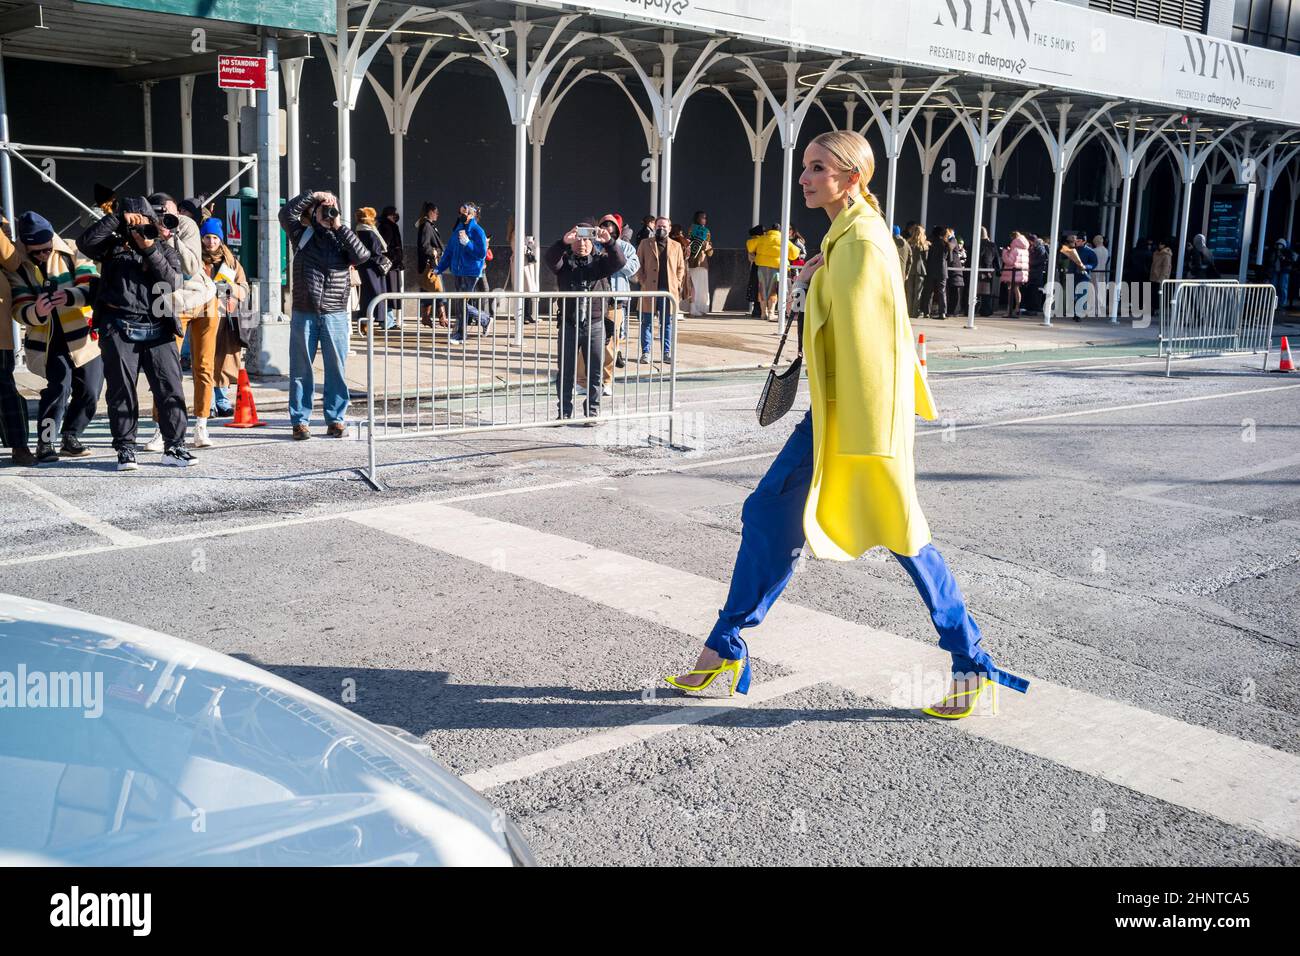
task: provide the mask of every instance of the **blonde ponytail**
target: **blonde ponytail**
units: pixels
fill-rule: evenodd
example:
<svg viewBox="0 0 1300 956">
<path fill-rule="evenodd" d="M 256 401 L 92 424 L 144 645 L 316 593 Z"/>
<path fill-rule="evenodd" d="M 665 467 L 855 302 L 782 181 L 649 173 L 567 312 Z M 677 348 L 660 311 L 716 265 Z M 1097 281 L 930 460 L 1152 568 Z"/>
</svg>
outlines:
<svg viewBox="0 0 1300 956">
<path fill-rule="evenodd" d="M 858 190 L 860 197 L 879 215 L 884 216 L 878 198 L 868 188 L 875 169 L 874 152 L 865 137 L 854 131 L 832 130 L 816 136 L 811 142 L 829 151 L 840 171 L 859 173 Z"/>
</svg>

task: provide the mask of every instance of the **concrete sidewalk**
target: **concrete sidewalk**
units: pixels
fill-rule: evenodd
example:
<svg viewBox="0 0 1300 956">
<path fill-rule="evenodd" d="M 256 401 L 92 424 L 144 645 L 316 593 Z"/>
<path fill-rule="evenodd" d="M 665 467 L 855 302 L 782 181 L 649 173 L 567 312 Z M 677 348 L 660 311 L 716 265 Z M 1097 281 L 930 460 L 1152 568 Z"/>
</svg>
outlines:
<svg viewBox="0 0 1300 956">
<path fill-rule="evenodd" d="M 1058 320 L 1046 328 L 1038 316 L 976 318 L 976 329 L 965 329 L 965 317 L 913 320 L 913 334 L 924 333 L 930 357 L 1124 346 L 1155 348 L 1159 324 L 1136 329 L 1130 321 L 1112 325 L 1104 320 Z M 778 344 L 778 324 L 739 313 L 717 313 L 701 318 L 679 318 L 677 372 L 767 367 Z M 408 315 L 400 335 L 375 335 L 376 377 L 381 378 L 386 363 L 389 383 L 406 382 L 408 392 L 419 381 L 425 393 L 447 387 L 449 369 L 458 369 L 459 346 L 448 353 L 447 329 L 435 329 L 431 344 L 430 331 Z M 507 325 L 501 324 L 496 336 L 498 371 L 494 378 L 498 385 L 545 384 L 551 380 L 546 361 L 533 371 L 533 356 L 547 361 L 555 352 L 553 323 L 545 321 L 525 327 L 524 352 L 509 346 Z M 254 379 L 253 392 L 258 411 L 285 412 L 288 404 L 287 377 Z M 354 333 L 346 374 L 354 399 L 366 392 L 366 338 Z M 471 331 L 464 350 L 469 370 L 492 353 L 492 336 L 480 339 Z M 1297 336 L 1300 347 L 1300 314 L 1292 312 L 1275 323 L 1274 337 Z M 22 394 L 34 400 L 44 383 L 40 377 L 21 370 L 15 375 Z M 630 340 L 628 374 L 636 374 L 636 323 L 632 322 Z M 143 418 L 152 411 L 152 397 L 142 381 L 140 395 Z M 186 401 L 192 401 L 193 376 L 185 375 Z M 319 391 L 323 376 L 319 359 L 316 364 L 316 384 Z M 450 375 L 453 390 L 458 387 L 459 374 Z M 788 342 L 785 354 L 793 358 L 794 343 Z M 654 365 L 655 372 L 667 372 L 665 367 Z M 414 355 L 418 337 L 420 359 Z M 405 356 L 400 356 L 398 346 L 404 346 Z"/>
</svg>

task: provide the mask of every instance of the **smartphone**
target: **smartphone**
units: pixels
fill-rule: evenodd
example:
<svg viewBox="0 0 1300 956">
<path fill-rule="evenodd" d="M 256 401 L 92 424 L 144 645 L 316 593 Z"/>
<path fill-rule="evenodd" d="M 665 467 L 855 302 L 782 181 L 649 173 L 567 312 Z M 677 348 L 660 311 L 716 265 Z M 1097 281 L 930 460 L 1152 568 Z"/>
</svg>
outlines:
<svg viewBox="0 0 1300 956">
<path fill-rule="evenodd" d="M 577 227 L 575 231 L 577 239 L 588 239 L 596 242 L 598 238 L 598 229 L 594 227 Z"/>
</svg>

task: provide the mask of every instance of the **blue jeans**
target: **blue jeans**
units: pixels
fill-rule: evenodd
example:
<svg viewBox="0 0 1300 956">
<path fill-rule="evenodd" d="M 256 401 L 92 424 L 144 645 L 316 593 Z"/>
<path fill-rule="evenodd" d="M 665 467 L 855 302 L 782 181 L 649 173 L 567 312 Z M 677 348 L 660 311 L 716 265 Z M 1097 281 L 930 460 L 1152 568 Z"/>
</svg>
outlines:
<svg viewBox="0 0 1300 956">
<path fill-rule="evenodd" d="M 804 545 L 803 514 L 813 472 L 813 435 L 812 414 L 809 410 L 742 508 L 742 538 L 726 603 L 705 645 L 726 659 L 739 660 L 748 652 L 739 631 L 759 624 L 791 578 Z M 1025 679 L 998 669 L 980 643 L 981 631 L 969 612 L 959 587 L 936 548 L 928 544 L 914 557 L 891 552 L 911 577 L 927 607 L 939 637 L 939 646 L 951 654 L 953 675 L 982 672 L 1000 684 L 1024 692 L 1030 683 Z"/>
<path fill-rule="evenodd" d="M 234 408 L 228 396 L 226 387 L 213 386 L 214 397 L 212 406 L 210 411 L 212 415 L 219 411 L 228 411 Z"/>
<path fill-rule="evenodd" d="M 664 358 L 670 358 L 672 353 L 674 316 L 672 303 L 666 300 L 652 300 L 653 304 L 653 311 L 641 311 L 640 316 L 640 341 L 642 354 L 650 354 L 652 346 L 653 332 L 653 316 L 658 313 Z M 646 309 L 644 302 L 641 309 Z"/>
<path fill-rule="evenodd" d="M 349 395 L 345 377 L 345 361 L 349 348 L 350 321 L 347 312 L 319 314 L 294 310 L 291 316 L 290 339 L 290 375 L 289 404 L 291 424 L 310 424 L 314 398 L 314 370 L 312 364 L 319 347 L 323 359 L 324 375 L 322 409 L 326 423 L 343 422 L 349 403 Z"/>
<path fill-rule="evenodd" d="M 487 331 L 490 323 L 490 312 L 481 310 L 471 303 L 475 300 L 467 299 L 458 301 L 454 300 L 450 303 L 456 319 L 452 337 L 464 339 L 465 333 L 466 315 L 472 321 L 476 322 L 482 330 Z M 478 281 L 478 277 L 453 275 L 454 285 L 454 292 L 470 292 L 474 291 Z M 484 293 L 484 300 L 488 294 Z"/>
</svg>

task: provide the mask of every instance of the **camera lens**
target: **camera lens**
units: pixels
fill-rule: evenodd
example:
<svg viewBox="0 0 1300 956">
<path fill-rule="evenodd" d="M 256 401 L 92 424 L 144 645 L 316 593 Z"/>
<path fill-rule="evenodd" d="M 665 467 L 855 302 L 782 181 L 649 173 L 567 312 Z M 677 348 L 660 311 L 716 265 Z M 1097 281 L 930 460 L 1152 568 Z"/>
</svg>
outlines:
<svg viewBox="0 0 1300 956">
<path fill-rule="evenodd" d="M 340 212 L 338 208 L 333 206 L 325 206 L 323 209 L 323 214 L 326 219 L 332 219 L 340 217 Z"/>
<path fill-rule="evenodd" d="M 163 226 L 169 230 L 176 230 L 179 225 L 179 218 L 176 214 L 164 213 L 160 218 Z"/>
</svg>

